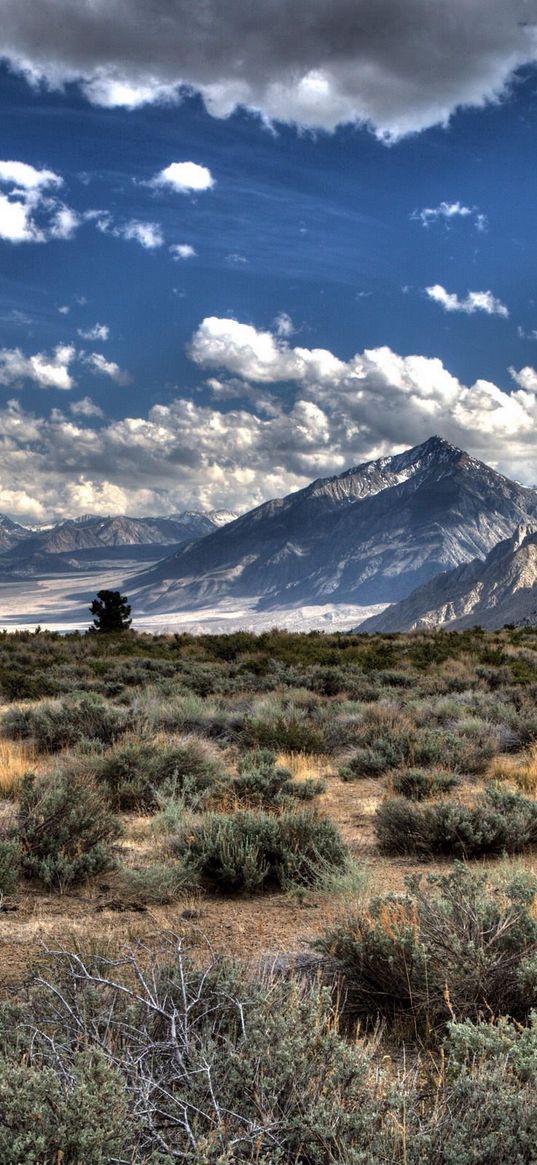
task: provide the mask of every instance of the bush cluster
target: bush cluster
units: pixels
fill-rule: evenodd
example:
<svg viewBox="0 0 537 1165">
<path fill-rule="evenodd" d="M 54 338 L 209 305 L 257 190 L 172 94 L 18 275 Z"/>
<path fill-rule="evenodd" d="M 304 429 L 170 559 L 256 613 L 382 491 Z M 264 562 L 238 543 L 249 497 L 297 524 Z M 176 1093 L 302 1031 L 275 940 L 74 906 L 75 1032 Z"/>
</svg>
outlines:
<svg viewBox="0 0 537 1165">
<path fill-rule="evenodd" d="M 375 826 L 379 848 L 386 854 L 410 854 L 426 858 L 435 855 L 470 858 L 507 853 L 518 853 L 537 842 L 537 802 L 498 788 L 489 788 L 471 805 L 452 800 L 420 805 L 413 804 L 406 798 L 394 798 L 383 801 L 376 811 Z"/>
<path fill-rule="evenodd" d="M 46 885 L 62 889 L 110 868 L 112 864 L 111 844 L 120 834 L 120 822 L 113 815 L 102 792 L 82 774 L 73 774 L 69 777 L 62 771 L 50 776 L 27 774 L 22 783 L 15 835 L 20 852 L 21 871 L 27 878 L 37 878 Z"/>
<path fill-rule="evenodd" d="M 323 953 L 328 971 L 335 972 L 343 988 L 344 1017 L 377 1023 L 379 1016 L 415 1035 L 453 1020 L 507 1015 L 524 1021 L 537 1002 L 537 922 L 533 912 L 536 884 L 532 876 L 520 875 L 496 893 L 489 892 L 484 878 L 460 864 L 447 876 L 408 880 L 407 896 L 386 895 L 372 900 L 367 909 L 351 916 L 326 934 L 315 946 Z"/>
<path fill-rule="evenodd" d="M 326 786 L 322 780 L 307 779 L 297 782 L 289 770 L 277 765 L 275 752 L 266 749 L 248 751 L 239 761 L 238 773 L 232 789 L 242 805 L 260 808 L 278 807 L 297 800 L 310 801 L 323 792 Z"/>
<path fill-rule="evenodd" d="M 458 785 L 459 781 L 456 775 L 448 771 L 419 769 L 407 769 L 395 775 L 392 782 L 393 788 L 395 793 L 410 800 L 418 801 L 448 793 Z"/>
<path fill-rule="evenodd" d="M 185 868 L 205 886 L 227 893 L 254 892 L 270 889 L 287 889 L 291 886 L 314 886 L 335 871 L 344 871 L 348 862 L 348 852 L 333 823 L 309 811 L 287 811 L 278 816 L 264 812 L 245 811 L 232 814 L 208 814 L 194 830 L 183 858 Z"/>
<path fill-rule="evenodd" d="M 153 810 L 159 805 L 159 798 L 174 796 L 197 807 L 215 796 L 229 784 L 229 780 L 211 750 L 202 739 L 192 736 L 168 741 L 168 742 L 136 740 L 118 744 L 108 749 L 104 755 L 96 758 L 94 770 L 96 781 L 107 791 L 115 808 L 121 810 Z"/>
<path fill-rule="evenodd" d="M 3 731 L 6 736 L 15 739 L 32 739 L 40 751 L 57 752 L 64 748 L 72 747 L 86 740 L 96 741 L 109 746 L 129 727 L 129 714 L 127 709 L 113 705 L 108 701 L 89 695 L 83 695 L 78 698 L 69 698 L 61 700 L 44 700 L 34 705 L 20 705 L 9 710 L 3 721 Z"/>
</svg>

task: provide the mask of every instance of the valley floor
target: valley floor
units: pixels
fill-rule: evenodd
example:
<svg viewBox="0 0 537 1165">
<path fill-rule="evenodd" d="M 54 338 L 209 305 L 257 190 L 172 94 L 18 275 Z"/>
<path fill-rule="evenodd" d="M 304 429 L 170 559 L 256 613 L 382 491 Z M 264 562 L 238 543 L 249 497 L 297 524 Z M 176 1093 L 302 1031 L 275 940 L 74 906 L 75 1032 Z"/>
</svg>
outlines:
<svg viewBox="0 0 537 1165">
<path fill-rule="evenodd" d="M 0 630 L 30 630 L 38 624 L 43 628 L 63 632 L 86 629 L 90 620 L 86 609 L 99 589 L 130 589 L 124 562 L 120 567 L 104 570 L 11 581 L 0 581 Z M 266 611 L 256 611 L 253 602 L 240 605 L 230 601 L 216 606 L 168 614 L 137 614 L 135 604 L 133 609 L 134 623 L 138 630 L 160 633 L 188 630 L 191 634 L 223 633 L 241 630 L 260 632 L 276 626 L 297 632 L 315 630 L 349 630 L 385 609 L 386 604 L 364 606 L 332 603 L 282 608 Z M 132 574 L 138 573 L 140 568 L 138 563 Z"/>
</svg>

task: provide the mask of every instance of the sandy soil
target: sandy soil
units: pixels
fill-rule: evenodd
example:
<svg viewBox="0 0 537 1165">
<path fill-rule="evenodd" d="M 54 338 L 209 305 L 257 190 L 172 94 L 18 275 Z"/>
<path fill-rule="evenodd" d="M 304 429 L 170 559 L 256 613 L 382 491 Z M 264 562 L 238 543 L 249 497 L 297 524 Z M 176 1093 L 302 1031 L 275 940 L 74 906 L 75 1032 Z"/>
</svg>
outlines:
<svg viewBox="0 0 537 1165">
<path fill-rule="evenodd" d="M 363 884 L 352 893 L 269 894 L 257 897 L 229 899 L 207 895 L 190 896 L 173 905 L 140 909 L 117 909 L 122 903 L 114 897 L 114 875 L 90 888 L 67 894 L 45 894 L 29 886 L 12 901 L 17 910 L 0 914 L 0 983 L 5 989 L 26 979 L 44 949 L 61 946 L 73 949 L 80 945 L 120 949 L 139 939 L 156 946 L 163 928 L 183 937 L 188 946 L 202 951 L 210 950 L 249 959 L 301 951 L 333 921 L 374 894 L 403 890 L 405 877 L 411 872 L 432 873 L 448 870 L 450 863 L 417 863 L 410 859 L 381 857 L 375 849 L 372 818 L 383 793 L 382 783 L 372 779 L 344 785 L 336 775 L 327 777 L 327 788 L 319 807 L 335 821 L 365 874 Z M 128 865 L 158 859 L 149 818 L 129 818 L 121 855 Z M 537 871 L 536 859 L 530 856 L 523 864 Z"/>
</svg>

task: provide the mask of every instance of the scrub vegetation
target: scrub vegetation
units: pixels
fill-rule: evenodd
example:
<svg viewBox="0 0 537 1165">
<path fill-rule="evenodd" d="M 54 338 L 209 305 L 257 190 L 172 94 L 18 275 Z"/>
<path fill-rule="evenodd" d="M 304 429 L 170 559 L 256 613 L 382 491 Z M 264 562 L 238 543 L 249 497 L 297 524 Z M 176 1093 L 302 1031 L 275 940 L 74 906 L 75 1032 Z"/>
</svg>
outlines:
<svg viewBox="0 0 537 1165">
<path fill-rule="evenodd" d="M 391 635 L 240 633 L 224 636 L 20 633 L 0 635 L 0 1111 L 0 1159 L 10 1165 L 350 1165 L 537 1165 L 537 632 L 530 627 L 485 634 L 475 630 Z"/>
</svg>

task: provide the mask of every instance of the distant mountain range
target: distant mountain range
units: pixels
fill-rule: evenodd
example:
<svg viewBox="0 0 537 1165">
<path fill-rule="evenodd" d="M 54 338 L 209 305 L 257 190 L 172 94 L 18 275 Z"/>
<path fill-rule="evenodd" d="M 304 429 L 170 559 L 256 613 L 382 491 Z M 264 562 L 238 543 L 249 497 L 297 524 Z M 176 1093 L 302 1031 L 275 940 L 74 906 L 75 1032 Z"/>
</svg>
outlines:
<svg viewBox="0 0 537 1165">
<path fill-rule="evenodd" d="M 14 522 L 8 517 L 0 515 L 0 576 L 29 575 L 83 569 L 91 562 L 120 563 L 126 559 L 143 562 L 149 558 L 153 561 L 163 553 L 159 548 L 172 547 L 201 538 L 236 518 L 236 514 L 226 511 L 208 512 L 186 511 L 169 517 L 131 518 L 123 515 L 106 517 L 87 515 L 38 529 L 28 529 Z"/>
<path fill-rule="evenodd" d="M 149 613 L 189 610 L 253 598 L 259 611 L 307 604 L 348 603 L 363 605 L 398 602 L 442 573 L 486 557 L 499 542 L 510 538 L 520 524 L 537 522 L 537 491 L 520 486 L 437 436 L 404 453 L 362 464 L 338 476 L 318 480 L 296 493 L 268 502 L 198 540 L 179 547 L 173 554 L 128 582 L 138 608 Z"/>
<path fill-rule="evenodd" d="M 537 622 L 537 524 L 530 528 L 522 523 L 511 537 L 499 543 L 484 560 L 478 559 L 450 571 L 438 575 L 431 581 L 415 590 L 404 600 L 395 604 L 379 615 L 367 620 L 356 629 L 360 631 L 404 631 L 445 626 L 451 629 L 463 629 L 477 624 L 487 629 L 496 629 L 507 623 L 523 624 Z"/>
<path fill-rule="evenodd" d="M 358 626 L 359 632 L 404 630 L 442 626 L 461 628 L 478 622 L 485 627 L 537 620 L 537 490 L 521 486 L 437 436 L 403 453 L 364 463 L 332 478 L 318 479 L 300 491 L 267 502 L 238 518 L 234 513 L 185 511 L 168 517 L 85 516 L 32 530 L 0 515 L 0 581 L 3 586 L 18 580 L 64 575 L 92 576 L 87 593 L 108 569 L 121 580 L 138 616 L 163 616 L 186 612 L 225 610 L 230 627 L 238 622 L 241 610 L 265 620 L 273 612 L 297 612 L 293 626 L 299 626 L 302 607 L 341 610 L 386 605 L 386 609 Z M 66 590 L 70 620 L 73 616 L 73 595 Z"/>
</svg>

